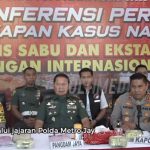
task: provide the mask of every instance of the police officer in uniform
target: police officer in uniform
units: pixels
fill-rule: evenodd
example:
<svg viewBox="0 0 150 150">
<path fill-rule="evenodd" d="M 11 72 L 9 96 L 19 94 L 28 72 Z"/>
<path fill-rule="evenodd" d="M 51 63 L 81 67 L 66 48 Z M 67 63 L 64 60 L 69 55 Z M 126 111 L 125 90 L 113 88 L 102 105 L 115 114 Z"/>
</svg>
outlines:
<svg viewBox="0 0 150 150">
<path fill-rule="evenodd" d="M 117 100 L 114 107 L 111 117 L 111 122 L 114 128 L 116 127 L 118 120 L 124 130 L 133 129 L 139 129 L 143 130 L 150 131 L 150 95 L 148 92 L 147 94 L 148 85 L 148 81 L 145 75 L 144 75 L 140 73 L 134 73 L 130 78 L 130 92 L 128 92 L 120 96 Z"/>
<path fill-rule="evenodd" d="M 0 103 L 0 128 L 3 128 L 1 127 L 5 128 L 6 126 L 6 120 L 5 115 L 4 108 L 1 102 Z"/>
<path fill-rule="evenodd" d="M 91 122 L 92 127 L 98 126 L 101 125 L 106 125 L 106 121 L 105 117 L 108 105 L 103 91 L 98 85 L 94 85 L 93 82 L 93 71 L 91 69 L 87 68 L 84 68 L 80 70 L 79 74 L 81 81 L 81 85 L 79 85 L 75 87 L 73 87 L 71 92 L 73 92 L 78 95 L 83 102 L 86 107 L 86 110 L 88 114 L 89 118 Z"/>
<path fill-rule="evenodd" d="M 74 124 L 77 123 L 82 123 L 83 127 L 85 127 L 90 128 L 90 124 L 84 105 L 80 99 L 76 97 L 69 94 L 68 95 L 69 83 L 69 79 L 67 75 L 62 73 L 58 73 L 54 78 L 54 94 L 50 94 L 50 96 L 46 96 L 39 109 L 38 114 L 36 120 L 35 127 L 38 131 L 39 128 L 54 128 L 59 130 L 62 128 L 73 128 Z"/>
<path fill-rule="evenodd" d="M 37 114 L 37 110 L 42 100 L 42 94 L 45 90 L 45 88 L 40 86 L 35 85 L 36 77 L 37 76 L 36 71 L 34 68 L 28 67 L 23 71 L 24 77 L 24 78 L 26 82 L 25 86 L 17 88 L 13 96 L 12 103 L 12 112 L 14 116 L 18 119 L 18 121 L 15 125 L 14 128 L 34 128 L 35 122 L 35 118 Z"/>
</svg>

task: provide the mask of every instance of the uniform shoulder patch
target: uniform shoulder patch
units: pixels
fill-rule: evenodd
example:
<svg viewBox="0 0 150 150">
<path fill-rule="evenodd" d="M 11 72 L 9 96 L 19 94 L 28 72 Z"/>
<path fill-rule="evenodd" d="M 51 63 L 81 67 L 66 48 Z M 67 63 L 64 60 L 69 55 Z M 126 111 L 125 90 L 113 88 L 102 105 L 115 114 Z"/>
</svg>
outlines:
<svg viewBox="0 0 150 150">
<path fill-rule="evenodd" d="M 119 105 L 120 103 L 120 99 L 118 98 L 115 102 L 114 106 L 115 105 Z"/>
<path fill-rule="evenodd" d="M 150 102 L 150 94 L 149 92 L 146 96 L 146 101 Z"/>
<path fill-rule="evenodd" d="M 80 98 L 76 95 L 69 95 L 69 97 L 76 100 L 80 100 Z"/>
<path fill-rule="evenodd" d="M 80 103 L 81 107 L 85 109 L 85 106 L 82 100 L 79 100 L 79 105 Z"/>
</svg>

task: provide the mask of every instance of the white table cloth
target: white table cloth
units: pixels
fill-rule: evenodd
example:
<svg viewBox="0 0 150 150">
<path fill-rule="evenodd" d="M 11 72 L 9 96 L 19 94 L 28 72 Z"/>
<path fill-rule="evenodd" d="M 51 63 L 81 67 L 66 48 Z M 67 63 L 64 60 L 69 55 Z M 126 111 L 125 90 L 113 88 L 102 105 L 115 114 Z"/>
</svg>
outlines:
<svg viewBox="0 0 150 150">
<path fill-rule="evenodd" d="M 49 137 L 48 139 L 49 134 L 43 134 L 39 133 L 41 134 L 33 134 L 31 135 L 34 140 L 34 147 L 31 149 L 42 150 L 48 150 L 50 149 L 49 144 Z M 108 144 L 94 145 L 90 145 L 86 144 L 81 148 L 78 149 L 109 149 L 111 148 Z M 142 147 L 149 147 L 150 150 L 150 145 L 148 144 L 138 144 L 128 143 L 128 144 L 127 148 Z M 16 145 L 9 147 L 0 147 L 0 149 L 5 150 L 14 150 L 18 149 L 14 146 Z M 0 134 L 1 136 L 4 135 L 8 135 L 6 134 Z M 7 134 L 11 136 L 13 135 Z"/>
</svg>

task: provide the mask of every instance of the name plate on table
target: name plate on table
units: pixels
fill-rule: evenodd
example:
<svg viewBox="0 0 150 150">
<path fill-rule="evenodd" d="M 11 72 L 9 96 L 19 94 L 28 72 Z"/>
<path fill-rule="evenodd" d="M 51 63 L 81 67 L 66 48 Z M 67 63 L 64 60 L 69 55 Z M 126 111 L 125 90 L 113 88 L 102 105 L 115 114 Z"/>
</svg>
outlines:
<svg viewBox="0 0 150 150">
<path fill-rule="evenodd" d="M 150 144 L 150 136 L 142 136 L 134 138 L 134 141 L 133 142 L 137 144 L 139 143 L 140 144 Z"/>
<path fill-rule="evenodd" d="M 84 144 L 83 140 L 69 140 L 65 141 L 57 141 L 53 142 L 55 141 L 51 142 L 50 143 L 50 149 L 66 149 L 79 148 L 83 146 Z"/>
<path fill-rule="evenodd" d="M 83 146 L 84 145 L 84 141 L 82 140 L 75 140 L 70 138 L 70 134 L 69 136 L 65 134 L 62 134 L 58 135 L 58 134 L 54 136 L 49 136 L 49 139 L 50 149 L 67 149 L 71 150 L 69 149 L 79 148 Z"/>
</svg>

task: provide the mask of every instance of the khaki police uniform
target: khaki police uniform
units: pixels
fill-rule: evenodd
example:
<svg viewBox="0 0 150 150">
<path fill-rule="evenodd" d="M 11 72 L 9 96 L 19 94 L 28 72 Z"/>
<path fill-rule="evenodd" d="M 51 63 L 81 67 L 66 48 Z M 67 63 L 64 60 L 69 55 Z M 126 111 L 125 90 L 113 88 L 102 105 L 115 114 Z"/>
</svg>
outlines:
<svg viewBox="0 0 150 150">
<path fill-rule="evenodd" d="M 39 107 L 42 100 L 43 95 L 42 95 L 45 90 L 45 88 L 40 86 L 36 86 L 36 85 L 32 87 L 29 87 L 25 86 L 17 88 L 14 94 L 12 101 L 12 105 L 14 105 L 18 106 L 18 109 L 20 113 L 21 113 L 24 118 L 28 118 L 31 117 L 35 118 L 37 115 L 37 111 Z M 19 121 L 15 126 L 17 128 L 28 128 L 23 121 Z"/>
<path fill-rule="evenodd" d="M 0 103 L 0 127 L 1 127 L 5 128 L 6 120 L 3 106 L 1 102 Z"/>
<path fill-rule="evenodd" d="M 78 98 L 74 96 L 67 94 L 69 95 L 63 96 L 53 95 L 49 97 L 45 98 L 40 107 L 38 112 L 37 119 L 40 120 L 44 121 L 44 128 L 54 128 L 60 130 L 58 129 L 65 128 L 73 128 L 73 125 L 76 123 L 80 123 L 83 118 L 88 117 L 87 113 L 86 112 L 85 107 L 82 101 Z"/>
<path fill-rule="evenodd" d="M 117 123 L 117 121 L 120 121 L 121 123 L 126 122 L 130 122 L 130 123 L 134 122 L 136 125 L 137 127 L 138 123 L 138 119 L 137 115 L 138 115 L 137 105 L 139 105 L 141 106 L 141 110 L 140 123 L 140 128 L 143 130 L 150 131 L 150 95 L 149 93 L 140 101 L 135 100 L 130 94 L 130 93 L 127 92 L 119 97 L 115 104 L 113 111 L 111 115 L 111 121 L 114 129 L 116 127 Z"/>
</svg>

